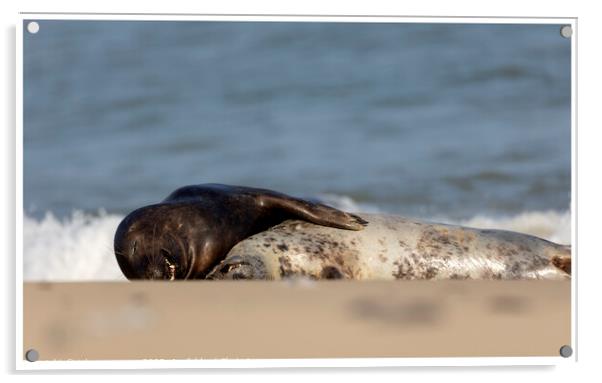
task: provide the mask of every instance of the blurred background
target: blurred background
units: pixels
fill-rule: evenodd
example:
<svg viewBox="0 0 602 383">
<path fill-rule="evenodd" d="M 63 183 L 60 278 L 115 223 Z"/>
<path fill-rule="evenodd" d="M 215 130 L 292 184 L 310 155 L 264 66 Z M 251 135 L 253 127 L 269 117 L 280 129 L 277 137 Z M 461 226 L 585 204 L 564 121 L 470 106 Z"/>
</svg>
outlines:
<svg viewBox="0 0 602 383">
<path fill-rule="evenodd" d="M 119 273 L 112 255 L 112 235 L 121 218 L 135 208 L 159 201 L 182 185 L 215 182 L 268 188 L 303 197 L 314 197 L 346 210 L 384 212 L 429 219 L 530 232 L 555 241 L 570 243 L 571 158 L 570 97 L 570 40 L 560 36 L 560 25 L 396 24 L 355 23 L 40 21 L 37 34 L 24 33 L 24 148 L 25 278 L 113 278 Z M 53 259 L 54 269 L 41 259 Z"/>
</svg>

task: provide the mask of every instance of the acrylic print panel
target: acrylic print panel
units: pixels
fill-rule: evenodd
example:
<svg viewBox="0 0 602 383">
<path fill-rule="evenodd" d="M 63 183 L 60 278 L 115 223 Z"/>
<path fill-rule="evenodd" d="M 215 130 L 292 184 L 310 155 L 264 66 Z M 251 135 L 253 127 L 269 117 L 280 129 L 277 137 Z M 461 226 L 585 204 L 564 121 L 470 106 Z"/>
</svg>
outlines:
<svg viewBox="0 0 602 383">
<path fill-rule="evenodd" d="M 386 22 L 247 20 L 82 20 L 31 18 L 23 23 L 23 346 L 22 357 L 44 361 L 91 360 L 463 357 L 555 357 L 571 347 L 571 35 L 562 23 Z"/>
</svg>

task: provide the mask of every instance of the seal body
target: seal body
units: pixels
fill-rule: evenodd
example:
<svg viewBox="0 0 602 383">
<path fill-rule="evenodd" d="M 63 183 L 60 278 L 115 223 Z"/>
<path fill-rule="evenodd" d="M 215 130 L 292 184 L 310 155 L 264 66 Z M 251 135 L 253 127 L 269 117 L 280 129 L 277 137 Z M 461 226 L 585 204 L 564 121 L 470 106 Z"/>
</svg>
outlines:
<svg viewBox="0 0 602 383">
<path fill-rule="evenodd" d="M 114 250 L 119 267 L 128 279 L 152 279 L 167 280 L 204 278 L 207 272 L 218 262 L 223 259 L 234 245 L 246 238 L 289 219 L 294 218 L 347 230 L 361 230 L 367 223 L 357 216 L 323 205 L 296 198 L 269 190 L 217 184 L 184 186 L 176 190 L 160 203 L 140 208 L 127 215 L 117 228 L 114 240 Z"/>
<path fill-rule="evenodd" d="M 361 214 L 362 218 L 369 222 L 365 230 L 354 232 L 333 229 L 293 220 L 287 221 L 268 230 L 257 234 L 237 244 L 222 262 L 213 269 L 207 278 L 214 279 L 264 279 L 275 280 L 290 277 L 305 277 L 316 279 L 394 280 L 439 279 L 570 279 L 570 247 L 556 244 L 530 235 L 498 230 L 484 230 L 426 222 L 388 215 Z"/>
</svg>

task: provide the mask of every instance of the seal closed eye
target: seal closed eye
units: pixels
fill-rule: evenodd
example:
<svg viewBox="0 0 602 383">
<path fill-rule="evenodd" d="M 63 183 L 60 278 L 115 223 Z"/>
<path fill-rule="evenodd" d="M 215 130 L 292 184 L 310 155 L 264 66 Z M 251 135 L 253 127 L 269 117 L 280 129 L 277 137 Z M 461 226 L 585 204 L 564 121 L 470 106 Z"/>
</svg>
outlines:
<svg viewBox="0 0 602 383">
<path fill-rule="evenodd" d="M 348 230 L 361 230 L 368 223 L 358 216 L 341 211 L 328 206 L 293 197 L 270 190 L 218 184 L 202 184 L 182 187 L 173 192 L 162 202 L 135 210 L 125 217 L 118 227 L 114 239 L 114 250 L 119 267 L 128 279 L 155 279 L 164 280 L 187 279 L 202 279 L 213 266 L 223 259 L 231 248 L 242 240 L 276 225 L 288 219 L 300 219 L 319 225 Z"/>
</svg>

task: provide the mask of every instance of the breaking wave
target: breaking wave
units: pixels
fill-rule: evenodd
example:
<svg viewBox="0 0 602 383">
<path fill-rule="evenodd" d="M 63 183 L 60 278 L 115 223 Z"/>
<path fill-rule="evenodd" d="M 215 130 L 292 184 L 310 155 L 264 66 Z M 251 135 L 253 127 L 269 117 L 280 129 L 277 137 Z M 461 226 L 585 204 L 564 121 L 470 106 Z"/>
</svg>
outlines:
<svg viewBox="0 0 602 383">
<path fill-rule="evenodd" d="M 48 213 L 40 220 L 25 215 L 23 229 L 23 258 L 24 266 L 23 275 L 25 280 L 74 281 L 81 280 L 125 280 L 117 264 L 113 251 L 113 237 L 116 229 L 123 217 L 102 212 L 95 215 L 75 212 L 69 217 L 62 220 L 57 219 L 53 214 Z"/>
</svg>

